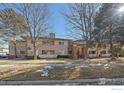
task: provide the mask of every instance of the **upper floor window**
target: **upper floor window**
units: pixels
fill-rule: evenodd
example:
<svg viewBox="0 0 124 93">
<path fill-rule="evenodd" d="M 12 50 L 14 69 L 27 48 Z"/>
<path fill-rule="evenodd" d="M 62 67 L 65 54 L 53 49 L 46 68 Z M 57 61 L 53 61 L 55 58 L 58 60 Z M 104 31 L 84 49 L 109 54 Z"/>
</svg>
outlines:
<svg viewBox="0 0 124 93">
<path fill-rule="evenodd" d="M 25 54 L 25 51 L 20 51 L 20 54 Z"/>
<path fill-rule="evenodd" d="M 31 50 L 31 48 L 29 47 L 27 47 L 27 50 Z"/>
<path fill-rule="evenodd" d="M 45 45 L 54 45 L 54 41 L 50 40 L 52 41 L 43 41 L 42 43 Z"/>
<path fill-rule="evenodd" d="M 42 50 L 42 54 L 47 54 L 47 50 Z"/>
<path fill-rule="evenodd" d="M 34 41 L 30 40 L 26 42 L 29 44 L 29 45 L 34 43 L 32 42 Z"/>
<path fill-rule="evenodd" d="M 50 55 L 55 54 L 55 51 L 54 50 L 50 50 L 48 51 Z"/>
<path fill-rule="evenodd" d="M 101 51 L 101 54 L 106 54 L 106 51 Z"/>
<path fill-rule="evenodd" d="M 59 42 L 59 45 L 64 45 L 64 42 Z"/>
</svg>

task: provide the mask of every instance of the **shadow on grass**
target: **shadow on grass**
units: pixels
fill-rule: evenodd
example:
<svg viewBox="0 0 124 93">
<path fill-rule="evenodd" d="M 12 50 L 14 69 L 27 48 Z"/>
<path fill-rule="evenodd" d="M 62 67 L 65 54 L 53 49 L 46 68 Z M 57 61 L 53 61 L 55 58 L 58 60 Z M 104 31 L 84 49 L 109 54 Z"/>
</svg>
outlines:
<svg viewBox="0 0 124 93">
<path fill-rule="evenodd" d="M 55 68 L 49 70 L 48 75 L 49 76 L 41 76 L 42 72 L 40 71 L 41 69 L 41 67 L 37 67 L 30 70 L 31 71 L 26 71 L 26 72 L 15 75 L 8 78 L 3 79 L 3 80 L 12 81 L 29 81 L 44 80 L 68 80 L 83 79 L 91 79 L 106 78 L 124 78 L 124 68 L 123 66 L 119 67 L 95 67 L 81 68 L 80 65 L 76 65 L 75 67 L 71 67 L 67 68 L 63 66 L 59 67 L 55 67 Z"/>
</svg>

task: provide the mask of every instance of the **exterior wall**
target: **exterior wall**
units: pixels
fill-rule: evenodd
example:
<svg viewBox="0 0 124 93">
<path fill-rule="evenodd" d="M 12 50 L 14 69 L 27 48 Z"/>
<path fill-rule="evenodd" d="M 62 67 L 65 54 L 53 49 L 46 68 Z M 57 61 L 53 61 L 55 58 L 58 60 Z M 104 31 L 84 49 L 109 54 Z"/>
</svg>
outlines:
<svg viewBox="0 0 124 93">
<path fill-rule="evenodd" d="M 37 52 L 37 56 L 41 57 L 42 58 L 55 58 L 59 55 L 68 55 L 72 57 L 73 58 L 84 58 L 85 56 L 85 43 L 79 42 L 75 42 L 67 40 L 52 38 L 48 39 L 42 38 L 38 40 L 40 41 L 36 44 Z M 32 45 L 30 38 L 27 43 L 23 41 L 18 41 L 17 44 L 17 55 L 20 56 L 26 56 L 24 55 L 32 56 L 34 55 L 33 50 L 33 43 Z M 109 46 L 108 46 L 105 48 L 97 48 L 97 46 L 93 47 L 88 49 L 88 56 L 89 58 L 100 57 L 108 57 L 110 56 L 109 51 Z M 9 48 L 9 54 L 10 54 L 14 55 L 15 54 L 14 45 L 13 43 L 10 43 Z M 90 51 L 95 51 L 95 53 L 90 53 Z M 102 51 L 106 51 L 106 53 L 101 53 Z M 64 42 L 62 43 L 60 45 L 60 42 Z M 47 42 L 49 43 L 46 43 Z"/>
<path fill-rule="evenodd" d="M 98 50 L 95 46 L 94 48 L 89 48 L 88 51 L 88 56 L 89 58 L 102 57 L 110 57 L 111 55 L 109 52 L 109 47 L 103 48 L 99 48 Z M 95 53 L 90 53 L 93 52 Z"/>
<path fill-rule="evenodd" d="M 17 42 L 16 47 L 17 52 L 16 50 L 17 53 L 17 56 L 25 56 L 26 54 L 26 42 L 22 41 L 24 42 Z M 9 54 L 14 55 L 15 55 L 15 52 L 14 45 L 11 41 L 9 44 Z"/>
<path fill-rule="evenodd" d="M 77 49 L 76 45 L 73 45 L 73 47 L 72 54 L 73 58 L 77 58 Z"/>
<path fill-rule="evenodd" d="M 99 53 L 96 48 L 89 48 L 88 51 L 88 57 L 91 58 L 98 57 L 99 55 Z M 95 53 L 92 53 L 93 52 Z"/>
<path fill-rule="evenodd" d="M 59 55 L 68 55 L 68 41 L 60 40 L 53 40 L 54 44 L 53 45 L 51 44 L 44 44 L 42 43 L 38 44 L 38 49 L 37 53 L 38 51 L 38 56 L 40 56 L 42 58 L 48 58 L 46 57 L 52 58 L 50 57 L 56 58 L 58 54 Z M 47 54 L 43 54 L 42 51 L 48 51 L 48 53 Z M 64 45 L 59 45 L 59 42 L 64 42 Z M 49 51 L 54 51 L 54 53 L 52 54 L 49 53 Z M 41 43 L 43 40 L 40 40 Z"/>
<path fill-rule="evenodd" d="M 85 49 L 83 44 L 73 44 L 72 55 L 73 58 L 84 58 L 85 55 L 84 52 Z"/>
<path fill-rule="evenodd" d="M 68 55 L 68 51 L 69 47 L 68 49 L 69 45 L 68 46 L 69 41 L 68 40 L 64 40 L 52 39 L 54 40 L 50 39 L 40 39 L 38 43 L 36 44 L 37 52 L 37 56 L 41 57 L 42 58 L 56 58 L 58 54 L 59 55 Z M 24 56 L 26 55 L 26 51 L 27 51 L 27 55 L 29 56 L 33 56 L 34 55 L 33 50 L 33 43 L 32 45 L 31 40 L 28 40 L 27 45 L 26 47 L 26 42 L 21 42 L 19 41 L 16 46 L 17 46 L 17 55 L 20 56 Z M 9 48 L 9 54 L 15 55 L 13 54 L 15 54 L 14 45 L 13 43 L 10 43 Z M 48 43 L 44 44 L 43 42 L 46 41 L 46 42 L 50 41 L 50 42 L 52 41 L 53 43 Z M 43 51 L 47 51 L 48 52 L 47 54 L 43 54 Z M 62 43 L 61 45 L 59 44 L 61 41 Z"/>
</svg>

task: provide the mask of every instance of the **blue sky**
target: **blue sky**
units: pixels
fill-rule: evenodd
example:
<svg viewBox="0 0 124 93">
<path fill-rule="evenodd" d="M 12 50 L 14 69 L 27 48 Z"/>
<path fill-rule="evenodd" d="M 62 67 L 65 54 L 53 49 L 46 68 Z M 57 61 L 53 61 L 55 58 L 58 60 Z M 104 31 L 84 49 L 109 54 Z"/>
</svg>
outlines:
<svg viewBox="0 0 124 93">
<path fill-rule="evenodd" d="M 51 20 L 52 32 L 55 32 L 56 36 L 56 37 L 65 38 L 66 38 L 65 27 L 66 27 L 66 23 L 63 15 L 60 13 L 62 10 L 63 9 L 66 7 L 67 7 L 65 3 L 49 3 L 48 6 L 50 10 L 52 17 L 51 15 Z M 1 4 L 0 6 L 1 10 L 3 8 Z"/>
<path fill-rule="evenodd" d="M 52 22 L 53 32 L 57 33 L 56 34 L 56 37 L 65 38 L 66 38 L 66 35 L 65 31 L 66 23 L 64 18 L 62 14 L 61 15 L 61 11 L 66 7 L 66 4 L 61 4 L 63 3 L 59 4 L 61 3 L 56 3 L 54 4 L 49 4 L 49 8 L 51 11 L 52 15 L 51 19 L 52 17 Z"/>
<path fill-rule="evenodd" d="M 61 12 L 66 6 L 66 4 L 64 3 L 51 3 L 49 4 L 48 5 L 48 6 L 51 12 L 52 16 L 51 15 L 51 19 L 52 33 L 53 31 L 56 35 L 56 37 L 61 38 L 67 38 L 67 36 L 65 30 L 66 26 L 66 22 L 63 15 L 62 16 Z M 2 9 L 3 8 L 0 4 L 0 8 Z M 7 47 L 9 46 L 4 46 Z"/>
</svg>

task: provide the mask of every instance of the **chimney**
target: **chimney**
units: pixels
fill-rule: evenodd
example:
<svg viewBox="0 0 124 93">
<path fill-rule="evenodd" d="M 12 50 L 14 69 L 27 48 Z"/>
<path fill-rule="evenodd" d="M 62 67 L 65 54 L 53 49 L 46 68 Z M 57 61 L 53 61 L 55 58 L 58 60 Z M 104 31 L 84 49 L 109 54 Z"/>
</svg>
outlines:
<svg viewBox="0 0 124 93">
<path fill-rule="evenodd" d="M 55 33 L 49 33 L 49 37 L 51 38 L 55 38 Z"/>
</svg>

